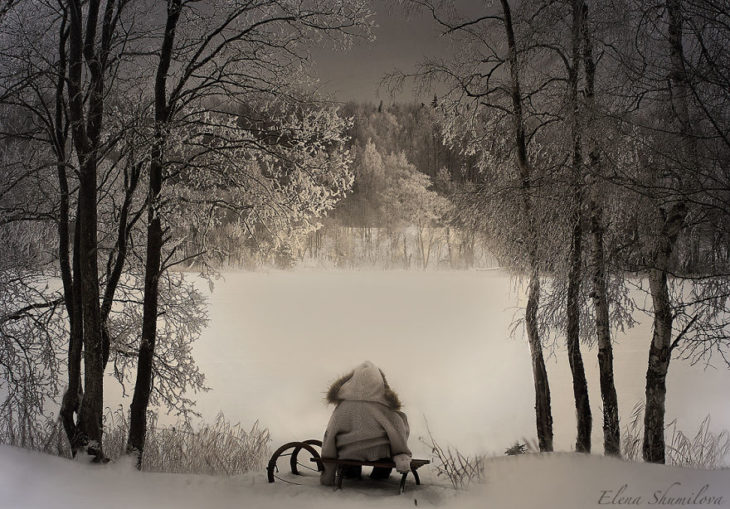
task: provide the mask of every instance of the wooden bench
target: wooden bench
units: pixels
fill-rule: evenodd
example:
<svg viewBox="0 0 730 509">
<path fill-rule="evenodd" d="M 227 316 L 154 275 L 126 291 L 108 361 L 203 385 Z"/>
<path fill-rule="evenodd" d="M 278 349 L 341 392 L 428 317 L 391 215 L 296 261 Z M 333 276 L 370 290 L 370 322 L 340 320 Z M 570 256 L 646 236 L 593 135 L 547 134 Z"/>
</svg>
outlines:
<svg viewBox="0 0 730 509">
<path fill-rule="evenodd" d="M 322 457 L 320 458 L 312 458 L 311 461 L 323 464 L 332 464 L 336 466 L 335 483 L 335 489 L 342 489 L 344 466 L 367 466 L 383 468 L 395 468 L 395 463 L 392 461 L 364 461 L 334 458 L 328 458 Z M 416 459 L 411 460 L 410 468 L 416 483 L 416 485 L 420 485 L 420 480 L 417 469 L 424 465 L 429 464 L 430 460 Z M 405 489 L 405 485 L 408 474 L 408 472 L 401 474 L 401 479 L 399 487 L 399 494 L 403 493 Z"/>
</svg>

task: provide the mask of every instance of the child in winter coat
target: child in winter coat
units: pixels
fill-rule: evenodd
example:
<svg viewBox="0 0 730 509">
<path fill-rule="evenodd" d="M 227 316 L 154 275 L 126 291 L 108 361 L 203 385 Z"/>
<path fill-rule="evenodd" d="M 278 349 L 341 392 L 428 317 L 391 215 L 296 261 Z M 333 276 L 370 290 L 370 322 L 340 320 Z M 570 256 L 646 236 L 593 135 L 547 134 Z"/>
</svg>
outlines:
<svg viewBox="0 0 730 509">
<path fill-rule="evenodd" d="M 391 460 L 395 462 L 397 471 L 404 473 L 410 471 L 411 453 L 407 445 L 409 430 L 406 415 L 400 411 L 401 404 L 396 394 L 390 388 L 382 371 L 367 360 L 356 367 L 353 371 L 334 382 L 328 390 L 327 401 L 336 405 L 325 432 L 322 448 L 322 456 L 326 457 L 366 461 Z M 321 476 L 321 484 L 331 485 L 334 483 L 335 469 L 333 465 L 326 464 Z M 391 469 L 374 468 L 370 478 L 383 479 L 390 475 Z M 345 474 L 349 477 L 360 477 L 359 467 L 355 467 L 355 472 L 351 469 Z"/>
</svg>

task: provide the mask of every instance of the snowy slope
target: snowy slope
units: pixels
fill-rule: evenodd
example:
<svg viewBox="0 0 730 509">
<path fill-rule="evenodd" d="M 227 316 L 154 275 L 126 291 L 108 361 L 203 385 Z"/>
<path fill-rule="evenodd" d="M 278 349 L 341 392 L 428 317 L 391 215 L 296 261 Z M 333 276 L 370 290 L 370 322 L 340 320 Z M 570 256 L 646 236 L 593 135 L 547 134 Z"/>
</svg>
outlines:
<svg viewBox="0 0 730 509">
<path fill-rule="evenodd" d="M 139 473 L 124 463 L 95 466 L 0 445 L 0 508 L 139 508 L 250 508 L 343 509 L 433 507 L 460 508 L 549 508 L 578 509 L 602 506 L 663 507 L 730 507 L 730 471 L 699 471 L 627 462 L 596 456 L 580 456 L 569 453 L 495 458 L 487 464 L 488 482 L 458 493 L 446 486 L 430 472 L 423 471 L 423 485 L 419 487 L 409 484 L 405 494 L 398 497 L 395 475 L 388 485 L 352 481 L 339 492 L 318 485 L 316 476 L 308 476 L 303 479 L 304 485 L 297 486 L 280 482 L 267 484 L 263 471 L 233 478 L 184 475 Z M 616 497 L 623 484 L 628 487 Z"/>
</svg>

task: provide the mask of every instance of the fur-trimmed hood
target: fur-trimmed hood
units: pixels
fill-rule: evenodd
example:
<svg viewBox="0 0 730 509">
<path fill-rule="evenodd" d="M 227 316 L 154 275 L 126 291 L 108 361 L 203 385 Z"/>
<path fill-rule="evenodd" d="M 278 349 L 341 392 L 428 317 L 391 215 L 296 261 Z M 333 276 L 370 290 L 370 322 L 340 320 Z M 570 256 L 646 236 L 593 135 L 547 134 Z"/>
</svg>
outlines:
<svg viewBox="0 0 730 509">
<path fill-rule="evenodd" d="M 327 392 L 326 398 L 328 403 L 337 404 L 344 400 L 353 401 L 372 401 L 382 403 L 394 410 L 400 410 L 401 404 L 397 394 L 391 389 L 383 372 L 370 361 L 365 361 L 349 373 L 341 377 L 331 384 Z"/>
</svg>

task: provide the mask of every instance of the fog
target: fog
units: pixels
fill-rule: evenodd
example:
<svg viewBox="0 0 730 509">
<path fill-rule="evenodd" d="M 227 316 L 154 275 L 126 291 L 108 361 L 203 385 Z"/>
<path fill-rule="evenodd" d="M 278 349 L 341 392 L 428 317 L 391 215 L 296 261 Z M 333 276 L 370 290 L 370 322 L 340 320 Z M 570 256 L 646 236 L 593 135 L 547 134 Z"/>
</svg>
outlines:
<svg viewBox="0 0 730 509">
<path fill-rule="evenodd" d="M 323 400 L 328 384 L 363 360 L 370 360 L 383 369 L 391 385 L 399 394 L 411 424 L 411 446 L 414 451 L 429 452 L 418 438 L 426 434 L 426 421 L 439 444 L 455 446 L 466 453 L 483 452 L 500 454 L 517 440 L 535 437 L 534 397 L 529 349 L 520 329 L 510 338 L 510 328 L 525 293 L 502 271 L 450 272 L 313 272 L 227 273 L 216 284 L 210 299 L 210 323 L 193 352 L 212 390 L 198 395 L 198 411 L 209 421 L 221 410 L 228 419 L 250 426 L 257 420 L 270 429 L 274 446 L 287 441 L 321 437 L 331 410 Z M 689 366 L 685 361 L 673 359 L 668 376 L 667 422 L 676 418 L 678 428 L 690 435 L 708 413 L 712 415 L 713 429 L 730 429 L 730 416 L 725 393 L 730 381 L 729 370 Z M 643 323 L 615 339 L 615 374 L 623 429 L 635 403 L 642 401 L 650 332 L 646 316 L 636 314 Z M 569 366 L 564 346 L 546 357 L 552 398 L 556 450 L 572 450 L 575 438 L 575 417 Z M 594 422 L 593 451 L 602 452 L 601 407 L 596 350 L 583 348 Z M 162 415 L 159 423 L 174 423 L 174 417 Z"/>
</svg>

